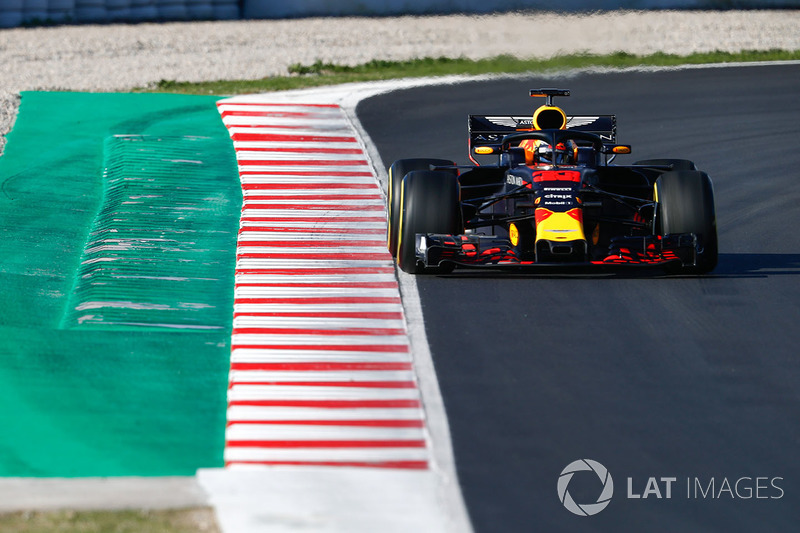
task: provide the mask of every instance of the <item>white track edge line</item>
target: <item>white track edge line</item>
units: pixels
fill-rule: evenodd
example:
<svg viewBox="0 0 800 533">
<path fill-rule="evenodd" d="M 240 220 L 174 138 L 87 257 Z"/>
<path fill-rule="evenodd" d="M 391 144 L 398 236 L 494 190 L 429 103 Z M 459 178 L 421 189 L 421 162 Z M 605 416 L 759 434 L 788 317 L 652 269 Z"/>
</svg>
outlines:
<svg viewBox="0 0 800 533">
<path fill-rule="evenodd" d="M 422 398 L 431 457 L 431 468 L 436 474 L 438 496 L 444 504 L 452 531 L 468 533 L 473 531 L 465 501 L 459 485 L 451 436 L 445 408 L 425 330 L 421 302 L 415 278 L 395 266 L 398 279 L 414 370 L 417 377 L 417 387 Z M 340 104 L 358 137 L 387 202 L 388 173 L 380 155 L 356 115 L 356 107 L 363 97 L 351 95 Z"/>
</svg>

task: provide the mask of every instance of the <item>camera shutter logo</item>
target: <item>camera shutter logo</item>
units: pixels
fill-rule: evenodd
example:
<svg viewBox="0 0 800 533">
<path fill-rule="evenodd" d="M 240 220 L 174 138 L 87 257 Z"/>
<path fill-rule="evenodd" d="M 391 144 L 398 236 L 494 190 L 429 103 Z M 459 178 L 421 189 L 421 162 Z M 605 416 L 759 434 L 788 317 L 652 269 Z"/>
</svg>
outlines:
<svg viewBox="0 0 800 533">
<path fill-rule="evenodd" d="M 561 472 L 557 486 L 559 498 L 566 509 L 575 514 L 581 516 L 592 516 L 602 511 L 610 502 L 613 495 L 613 481 L 612 477 L 606 468 L 601 464 L 596 461 L 588 459 L 581 459 L 571 463 Z M 590 471 L 597 475 L 603 486 L 602 490 L 596 502 L 580 504 L 574 501 L 568 490 L 568 486 L 574 474 L 583 471 Z"/>
</svg>

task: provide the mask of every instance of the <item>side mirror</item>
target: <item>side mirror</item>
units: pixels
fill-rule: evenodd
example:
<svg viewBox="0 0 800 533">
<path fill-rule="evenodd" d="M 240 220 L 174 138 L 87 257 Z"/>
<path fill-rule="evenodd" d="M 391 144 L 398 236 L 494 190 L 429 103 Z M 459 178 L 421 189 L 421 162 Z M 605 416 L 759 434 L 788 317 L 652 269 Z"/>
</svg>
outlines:
<svg viewBox="0 0 800 533">
<path fill-rule="evenodd" d="M 607 154 L 622 155 L 627 155 L 632 153 L 632 149 L 630 145 L 604 145 L 604 148 L 603 152 Z"/>
<path fill-rule="evenodd" d="M 477 155 L 490 155 L 498 152 L 495 147 L 486 145 L 478 146 L 473 149 L 473 152 Z"/>
</svg>

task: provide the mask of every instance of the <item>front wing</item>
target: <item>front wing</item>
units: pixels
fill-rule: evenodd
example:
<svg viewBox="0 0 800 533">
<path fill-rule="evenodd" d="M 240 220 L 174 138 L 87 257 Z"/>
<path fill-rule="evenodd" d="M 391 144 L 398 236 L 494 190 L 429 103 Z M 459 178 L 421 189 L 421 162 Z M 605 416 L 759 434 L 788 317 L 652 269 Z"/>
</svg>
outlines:
<svg viewBox="0 0 800 533">
<path fill-rule="evenodd" d="M 613 239 L 606 257 L 601 260 L 589 260 L 582 262 L 538 262 L 521 258 L 508 239 L 495 236 L 487 236 L 474 234 L 458 235 L 432 234 L 416 234 L 416 260 L 427 267 L 436 267 L 449 264 L 466 267 L 501 268 L 554 267 L 576 267 L 631 266 L 669 267 L 692 266 L 696 265 L 698 240 L 696 234 L 686 233 L 662 236 L 654 235 L 639 237 L 620 237 Z"/>
</svg>

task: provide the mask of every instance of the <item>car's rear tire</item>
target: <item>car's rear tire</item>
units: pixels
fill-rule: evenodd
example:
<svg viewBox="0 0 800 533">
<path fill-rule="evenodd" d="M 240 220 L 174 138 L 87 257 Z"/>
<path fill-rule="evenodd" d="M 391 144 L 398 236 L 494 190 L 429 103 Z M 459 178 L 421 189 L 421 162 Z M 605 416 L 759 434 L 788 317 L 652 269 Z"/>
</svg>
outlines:
<svg viewBox="0 0 800 533">
<path fill-rule="evenodd" d="M 648 160 L 636 161 L 633 165 L 652 166 L 660 167 L 663 166 L 669 166 L 671 171 L 693 171 L 698 169 L 693 161 L 682 159 L 652 159 Z"/>
<path fill-rule="evenodd" d="M 713 189 L 713 184 L 705 172 L 684 170 L 667 172 L 660 176 L 655 182 L 656 216 L 653 233 L 660 235 L 683 233 L 695 233 L 698 237 L 699 245 L 697 253 L 696 265 L 683 267 L 680 272 L 700 274 L 708 273 L 715 268 L 718 258 L 718 246 Z"/>
<path fill-rule="evenodd" d="M 416 235 L 420 233 L 455 234 L 463 234 L 463 225 L 460 204 L 460 194 L 457 176 L 449 172 L 437 171 L 412 171 L 403 178 L 400 196 L 397 262 L 403 271 L 414 274 L 423 273 L 449 273 L 455 268 L 452 264 L 426 268 L 417 262 L 416 253 Z"/>
<path fill-rule="evenodd" d="M 400 215 L 400 197 L 402 181 L 406 174 L 413 171 L 422 170 L 427 171 L 431 169 L 431 166 L 456 166 L 453 161 L 441 159 L 423 158 L 416 158 L 414 159 L 403 159 L 395 161 L 389 169 L 388 198 L 388 215 L 387 246 L 392 256 L 396 256 L 398 239 Z M 443 171 L 457 175 L 457 170 L 453 170 Z"/>
</svg>

